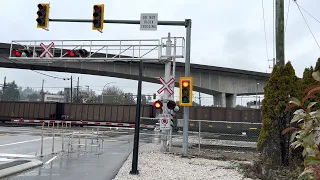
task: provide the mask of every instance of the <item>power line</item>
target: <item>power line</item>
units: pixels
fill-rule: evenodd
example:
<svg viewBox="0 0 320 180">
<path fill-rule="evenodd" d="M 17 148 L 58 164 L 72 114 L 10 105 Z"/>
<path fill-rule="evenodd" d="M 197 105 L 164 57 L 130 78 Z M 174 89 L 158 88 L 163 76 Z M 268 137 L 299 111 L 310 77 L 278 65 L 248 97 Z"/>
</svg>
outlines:
<svg viewBox="0 0 320 180">
<path fill-rule="evenodd" d="M 269 55 L 268 50 L 267 39 L 266 28 L 265 21 L 264 6 L 264 2 L 263 4 L 264 0 L 262 0 L 262 6 L 263 16 L 264 28 L 265 40 L 266 50 L 267 56 L 267 60 L 269 60 L 269 58 L 268 53 Z"/>
<path fill-rule="evenodd" d="M 294 1 L 296 4 L 305 22 L 307 26 L 315 41 L 320 51 L 320 47 L 312 31 L 305 18 L 300 8 L 300 7 L 296 1 Z"/>
<path fill-rule="evenodd" d="M 300 5 L 295 1 L 297 0 L 293 0 L 296 4 L 296 5 L 302 9 L 304 11 L 311 17 L 316 21 L 319 23 L 320 23 L 320 21 L 317 19 L 307 11 Z"/>
</svg>

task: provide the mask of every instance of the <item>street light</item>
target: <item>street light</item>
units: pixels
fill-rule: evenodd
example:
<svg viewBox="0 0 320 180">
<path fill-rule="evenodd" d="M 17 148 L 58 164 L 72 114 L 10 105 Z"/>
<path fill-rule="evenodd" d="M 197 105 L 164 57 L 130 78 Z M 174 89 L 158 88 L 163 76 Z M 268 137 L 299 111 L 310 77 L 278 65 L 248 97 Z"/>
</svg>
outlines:
<svg viewBox="0 0 320 180">
<path fill-rule="evenodd" d="M 101 97 L 102 101 L 101 103 L 104 103 L 103 99 L 104 95 L 104 88 L 108 85 L 112 83 L 116 83 L 114 82 L 110 82 L 106 84 L 105 84 L 102 90 L 102 99 Z"/>
<path fill-rule="evenodd" d="M 257 96 L 259 83 L 257 83 L 256 86 L 256 109 L 258 109 L 258 100 L 257 102 L 258 98 L 258 94 Z"/>
</svg>

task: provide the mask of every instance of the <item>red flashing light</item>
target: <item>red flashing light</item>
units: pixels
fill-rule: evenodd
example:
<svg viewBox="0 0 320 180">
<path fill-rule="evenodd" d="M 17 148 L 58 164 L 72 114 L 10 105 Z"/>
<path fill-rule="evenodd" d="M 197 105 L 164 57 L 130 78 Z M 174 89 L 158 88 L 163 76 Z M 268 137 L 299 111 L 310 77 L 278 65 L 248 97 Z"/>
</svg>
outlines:
<svg viewBox="0 0 320 180">
<path fill-rule="evenodd" d="M 14 53 L 16 57 L 21 57 L 21 53 L 17 50 L 13 50 L 12 52 Z"/>
<path fill-rule="evenodd" d="M 162 104 L 161 101 L 155 101 L 154 103 L 154 107 L 157 109 L 161 109 L 162 108 Z"/>
<path fill-rule="evenodd" d="M 67 54 L 68 52 L 69 56 L 74 57 L 75 55 L 75 53 L 71 50 L 67 50 Z"/>
</svg>

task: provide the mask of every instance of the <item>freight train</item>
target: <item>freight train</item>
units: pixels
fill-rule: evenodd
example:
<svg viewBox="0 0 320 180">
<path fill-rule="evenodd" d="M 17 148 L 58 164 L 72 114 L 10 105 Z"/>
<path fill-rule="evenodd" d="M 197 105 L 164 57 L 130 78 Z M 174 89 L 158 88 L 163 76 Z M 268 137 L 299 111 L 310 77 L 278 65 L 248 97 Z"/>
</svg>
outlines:
<svg viewBox="0 0 320 180">
<path fill-rule="evenodd" d="M 24 102 L 0 101 L 0 121 L 4 122 L 13 119 L 45 120 L 58 120 L 67 119 L 73 121 L 113 122 L 116 123 L 134 123 L 136 114 L 136 105 L 121 105 L 99 104 L 84 104 L 44 102 Z M 229 133 L 238 133 L 245 132 L 250 135 L 253 135 L 258 133 L 261 127 L 261 119 L 260 110 L 256 109 L 242 108 L 232 108 L 210 107 L 194 106 L 189 108 L 190 130 L 193 131 L 198 131 L 200 125 L 201 131 Z M 158 122 L 156 118 L 159 111 L 152 105 L 141 105 L 141 124 L 150 125 L 154 125 Z M 179 119 L 183 119 L 183 108 L 180 108 L 180 111 L 176 113 L 176 119 L 178 119 L 178 127 L 181 127 Z"/>
</svg>

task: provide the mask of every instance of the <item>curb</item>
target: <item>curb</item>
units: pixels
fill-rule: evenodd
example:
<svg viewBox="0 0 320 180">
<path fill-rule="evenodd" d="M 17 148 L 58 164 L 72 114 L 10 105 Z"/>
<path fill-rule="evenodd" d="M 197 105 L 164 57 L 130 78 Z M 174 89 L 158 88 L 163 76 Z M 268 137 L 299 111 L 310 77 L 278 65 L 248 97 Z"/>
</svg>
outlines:
<svg viewBox="0 0 320 180">
<path fill-rule="evenodd" d="M 0 178 L 6 177 L 23 171 L 33 168 L 43 165 L 43 162 L 38 160 L 15 160 L 17 161 L 13 161 L 2 165 L 6 165 L 12 163 L 18 162 L 19 165 L 17 165 L 10 167 L 2 169 L 0 169 Z M 24 163 L 19 163 L 19 161 L 27 161 Z"/>
</svg>

